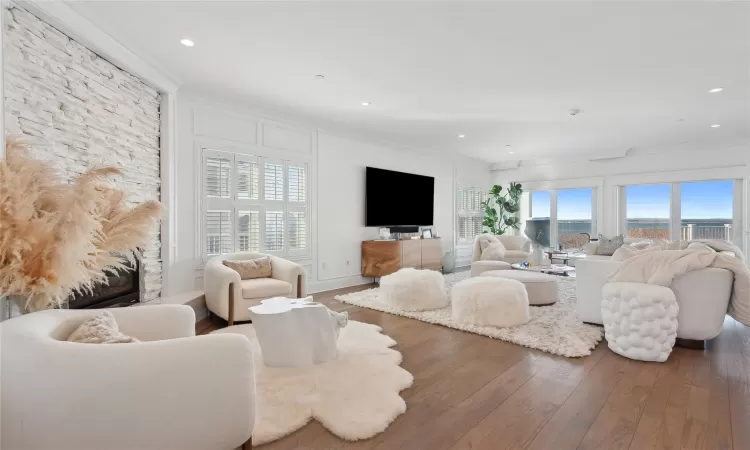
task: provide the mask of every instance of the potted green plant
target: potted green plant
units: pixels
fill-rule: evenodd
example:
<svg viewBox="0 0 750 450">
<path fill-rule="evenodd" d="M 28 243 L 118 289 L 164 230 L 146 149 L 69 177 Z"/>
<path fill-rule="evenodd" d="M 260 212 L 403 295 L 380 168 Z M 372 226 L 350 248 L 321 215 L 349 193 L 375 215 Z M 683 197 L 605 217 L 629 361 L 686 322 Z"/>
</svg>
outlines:
<svg viewBox="0 0 750 450">
<path fill-rule="evenodd" d="M 511 182 L 508 188 L 504 191 L 501 185 L 495 185 L 489 190 L 488 197 L 483 203 L 484 211 L 483 225 L 484 231 L 496 235 L 501 235 L 506 233 L 510 229 L 519 229 L 520 220 L 516 215 L 520 209 L 520 199 L 523 192 L 522 185 L 518 183 Z"/>
</svg>

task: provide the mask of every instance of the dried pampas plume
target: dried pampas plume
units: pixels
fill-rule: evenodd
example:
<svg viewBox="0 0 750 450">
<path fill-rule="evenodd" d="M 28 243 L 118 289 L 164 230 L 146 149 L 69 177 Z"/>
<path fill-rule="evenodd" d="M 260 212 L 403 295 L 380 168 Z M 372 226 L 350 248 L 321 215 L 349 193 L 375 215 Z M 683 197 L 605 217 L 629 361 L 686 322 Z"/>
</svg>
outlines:
<svg viewBox="0 0 750 450">
<path fill-rule="evenodd" d="M 81 175 L 71 183 L 63 182 L 50 163 L 31 158 L 26 145 L 18 140 L 10 138 L 6 145 L 6 159 L 0 162 L 0 294 L 23 296 L 26 300 L 25 308 L 30 311 L 60 307 L 72 292 L 90 291 L 96 282 L 106 282 L 106 273 L 126 268 L 125 263 L 134 259 L 139 248 L 143 248 L 151 241 L 162 213 L 162 205 L 156 201 L 148 201 L 131 207 L 126 204 L 124 192 L 111 187 L 111 182 L 122 173 L 115 167 L 94 168 Z"/>
</svg>

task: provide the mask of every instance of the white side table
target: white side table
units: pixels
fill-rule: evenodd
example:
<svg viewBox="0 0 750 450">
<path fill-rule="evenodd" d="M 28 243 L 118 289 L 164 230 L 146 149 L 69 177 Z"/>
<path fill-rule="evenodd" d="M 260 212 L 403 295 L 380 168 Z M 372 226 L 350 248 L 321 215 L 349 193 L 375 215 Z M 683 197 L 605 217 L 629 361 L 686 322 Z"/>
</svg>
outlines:
<svg viewBox="0 0 750 450">
<path fill-rule="evenodd" d="M 327 307 L 319 303 L 312 302 L 312 296 L 305 299 L 291 299 L 279 297 L 261 301 L 260 305 L 248 308 L 253 322 L 265 365 L 275 367 L 295 367 L 322 363 L 338 358 L 337 341 L 340 327 L 338 322 L 329 312 Z"/>
</svg>

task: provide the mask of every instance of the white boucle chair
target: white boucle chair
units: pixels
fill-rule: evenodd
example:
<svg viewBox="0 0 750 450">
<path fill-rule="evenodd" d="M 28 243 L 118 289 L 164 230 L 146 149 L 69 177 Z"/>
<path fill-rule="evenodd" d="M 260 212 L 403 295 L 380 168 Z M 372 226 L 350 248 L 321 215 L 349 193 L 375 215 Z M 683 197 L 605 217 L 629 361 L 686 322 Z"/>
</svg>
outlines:
<svg viewBox="0 0 750 450">
<path fill-rule="evenodd" d="M 454 286 L 451 292 L 452 318 L 454 322 L 483 326 L 502 327 L 508 327 L 527 323 L 530 319 L 529 302 L 525 286 L 521 282 L 514 280 L 490 277 L 476 277 L 461 281 Z"/>
<path fill-rule="evenodd" d="M 449 301 L 446 292 L 444 278 L 442 274 L 436 271 L 428 270 L 419 270 L 411 268 L 405 268 L 381 278 L 380 283 L 379 300 L 397 310 L 408 311 L 422 311 L 443 308 L 449 305 Z"/>
<path fill-rule="evenodd" d="M 121 331 L 144 342 L 121 344 L 89 344 L 66 342 L 67 337 L 85 320 L 104 310 L 47 310 L 20 316 L 0 323 L 2 375 L 2 449 L 15 450 L 196 450 L 249 448 L 255 417 L 255 394 L 253 361 L 250 342 L 242 335 L 229 333 L 195 336 L 195 315 L 191 307 L 180 305 L 157 305 L 110 309 Z"/>
<path fill-rule="evenodd" d="M 495 270 L 510 270 L 513 263 L 526 262 L 530 261 L 531 244 L 530 240 L 522 236 L 502 235 L 491 235 L 483 234 L 477 236 L 474 242 L 473 248 L 471 270 L 471 277 L 479 276 L 483 272 Z M 491 236 L 497 239 L 502 243 L 506 250 L 504 256 L 501 261 L 485 260 L 481 260 L 481 256 L 482 252 L 479 239 L 485 236 Z"/>
<path fill-rule="evenodd" d="M 204 284 L 206 303 L 208 310 L 226 320 L 230 326 L 236 321 L 247 321 L 252 319 L 248 307 L 259 305 L 262 300 L 277 297 L 302 298 L 305 296 L 305 272 L 301 265 L 272 255 L 250 252 L 240 252 L 214 257 L 207 262 L 204 269 Z M 237 272 L 223 264 L 223 260 L 246 260 L 258 258 L 266 256 L 271 257 L 272 273 L 270 278 L 262 278 L 242 280 Z"/>
</svg>

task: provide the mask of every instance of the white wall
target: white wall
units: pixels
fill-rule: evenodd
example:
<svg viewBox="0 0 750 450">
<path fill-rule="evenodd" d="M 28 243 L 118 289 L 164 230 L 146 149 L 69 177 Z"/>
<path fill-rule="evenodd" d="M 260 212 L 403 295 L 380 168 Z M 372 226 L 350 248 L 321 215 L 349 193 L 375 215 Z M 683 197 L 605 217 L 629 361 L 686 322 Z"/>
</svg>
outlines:
<svg viewBox="0 0 750 450">
<path fill-rule="evenodd" d="M 688 152 L 677 150 L 657 152 L 647 152 L 631 151 L 626 157 L 608 160 L 593 161 L 585 160 L 556 160 L 522 163 L 518 168 L 506 170 L 494 170 L 492 177 L 494 183 L 521 182 L 526 190 L 590 187 L 597 189 L 597 213 L 598 231 L 606 235 L 615 235 L 618 231 L 618 187 L 624 185 L 722 179 L 741 179 L 742 184 L 739 201 L 741 211 L 740 224 L 742 228 L 741 244 L 747 254 L 750 237 L 750 212 L 748 206 L 750 171 L 750 146 L 737 146 L 722 149 Z"/>
<path fill-rule="evenodd" d="M 303 154 L 309 155 L 311 170 L 311 217 L 312 253 L 310 258 L 300 261 L 307 269 L 309 289 L 314 292 L 370 282 L 361 277 L 361 240 L 377 238 L 378 228 L 364 228 L 364 173 L 366 165 L 420 174 L 435 177 L 435 227 L 443 240 L 444 251 L 454 248 L 455 208 L 455 192 L 459 183 L 475 186 L 489 186 L 490 172 L 488 163 L 459 157 L 455 158 L 370 142 L 360 138 L 316 129 L 307 125 L 276 118 L 268 118 L 245 106 L 216 103 L 188 92 L 179 91 L 177 96 L 176 217 L 177 250 L 170 271 L 170 292 L 178 293 L 202 288 L 202 273 L 198 240 L 200 189 L 196 184 L 200 160 L 198 154 L 202 145 L 232 149 L 256 148 L 260 151 L 279 153 L 279 157 L 292 151 L 298 159 Z M 278 135 L 292 146 L 271 146 L 263 142 L 264 128 L 274 126 Z M 309 138 L 309 153 L 303 144 Z"/>
</svg>

